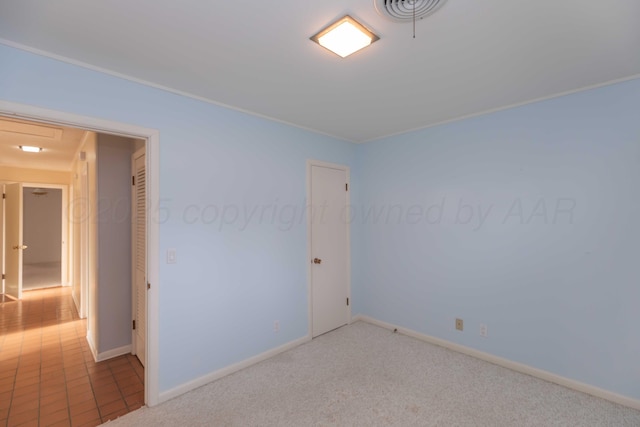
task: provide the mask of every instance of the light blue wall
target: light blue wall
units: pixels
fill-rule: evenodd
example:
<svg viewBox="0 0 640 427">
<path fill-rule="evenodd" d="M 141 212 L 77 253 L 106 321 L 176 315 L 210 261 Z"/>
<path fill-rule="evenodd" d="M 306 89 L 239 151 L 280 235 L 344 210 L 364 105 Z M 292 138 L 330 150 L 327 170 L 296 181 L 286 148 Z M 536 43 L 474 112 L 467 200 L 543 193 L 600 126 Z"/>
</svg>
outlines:
<svg viewBox="0 0 640 427">
<path fill-rule="evenodd" d="M 354 288 L 357 312 L 634 398 L 640 399 L 640 86 L 640 80 L 632 80 L 358 146 L 355 172 L 361 186 L 356 214 L 372 209 L 382 214 L 376 219 L 359 216 L 354 225 Z M 454 330 L 454 317 L 464 318 L 465 332 Z M 488 324 L 489 338 L 480 338 L 479 324 Z"/>
<path fill-rule="evenodd" d="M 161 199 L 160 250 L 161 256 L 159 294 L 160 392 L 306 335 L 307 331 L 307 247 L 306 218 L 303 210 L 306 194 L 306 160 L 310 158 L 349 165 L 353 162 L 355 147 L 351 144 L 282 124 L 266 120 L 0 45 L 0 99 L 157 129 L 160 133 L 160 195 Z M 167 248 L 177 249 L 178 263 L 169 265 L 163 262 Z M 280 333 L 273 333 L 273 320 L 280 320 Z"/>
<path fill-rule="evenodd" d="M 307 334 L 306 227 L 302 210 L 305 202 L 305 160 L 309 158 L 352 165 L 352 201 L 357 216 L 352 225 L 352 290 L 354 314 L 361 313 L 632 397 L 640 399 L 640 334 L 639 236 L 640 198 L 640 80 L 631 81 L 357 146 L 0 45 L 0 99 L 160 129 L 161 262 L 167 248 L 177 248 L 178 264 L 160 266 L 160 392 Z M 455 316 L 465 319 L 464 333 L 452 328 Z M 479 323 L 488 324 L 489 338 L 479 338 Z M 277 335 L 271 329 L 276 318 L 282 325 Z M 379 216 L 362 219 L 372 208 Z M 224 207 L 229 224 L 220 221 Z"/>
</svg>

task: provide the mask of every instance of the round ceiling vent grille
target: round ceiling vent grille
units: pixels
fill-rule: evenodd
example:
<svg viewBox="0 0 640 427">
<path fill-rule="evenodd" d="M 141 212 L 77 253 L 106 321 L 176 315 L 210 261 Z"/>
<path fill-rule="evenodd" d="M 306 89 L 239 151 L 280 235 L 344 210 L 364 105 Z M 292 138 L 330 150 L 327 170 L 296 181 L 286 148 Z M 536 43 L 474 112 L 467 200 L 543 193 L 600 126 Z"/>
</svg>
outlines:
<svg viewBox="0 0 640 427">
<path fill-rule="evenodd" d="M 375 7 L 379 14 L 387 18 L 397 22 L 411 22 L 414 18 L 414 9 L 415 11 L 415 19 L 421 19 L 435 12 L 446 0 L 374 0 Z"/>
</svg>

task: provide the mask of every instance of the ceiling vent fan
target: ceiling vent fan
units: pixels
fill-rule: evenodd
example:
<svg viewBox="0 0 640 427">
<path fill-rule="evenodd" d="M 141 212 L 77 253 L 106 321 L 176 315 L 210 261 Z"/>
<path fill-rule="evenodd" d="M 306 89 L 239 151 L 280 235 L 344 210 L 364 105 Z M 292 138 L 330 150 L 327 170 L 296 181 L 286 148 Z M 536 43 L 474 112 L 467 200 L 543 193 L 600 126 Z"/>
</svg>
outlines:
<svg viewBox="0 0 640 427">
<path fill-rule="evenodd" d="M 445 0 L 374 0 L 375 7 L 378 13 L 382 16 L 396 22 L 412 22 L 416 20 L 422 19 L 438 10 L 445 2 Z"/>
</svg>

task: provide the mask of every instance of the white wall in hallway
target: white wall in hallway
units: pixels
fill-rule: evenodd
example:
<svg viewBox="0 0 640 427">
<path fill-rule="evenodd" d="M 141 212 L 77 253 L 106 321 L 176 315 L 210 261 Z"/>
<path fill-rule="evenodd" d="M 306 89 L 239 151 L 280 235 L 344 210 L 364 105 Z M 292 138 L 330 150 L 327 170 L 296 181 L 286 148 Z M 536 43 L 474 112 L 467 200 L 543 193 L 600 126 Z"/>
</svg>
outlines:
<svg viewBox="0 0 640 427">
<path fill-rule="evenodd" d="M 131 306 L 132 293 L 131 274 L 131 156 L 135 147 L 132 139 L 112 135 L 97 134 L 97 174 L 98 198 L 97 202 L 98 252 L 98 303 L 97 308 L 99 336 L 99 345 L 98 352 L 102 353 L 127 346 L 131 344 L 132 311 Z"/>
</svg>

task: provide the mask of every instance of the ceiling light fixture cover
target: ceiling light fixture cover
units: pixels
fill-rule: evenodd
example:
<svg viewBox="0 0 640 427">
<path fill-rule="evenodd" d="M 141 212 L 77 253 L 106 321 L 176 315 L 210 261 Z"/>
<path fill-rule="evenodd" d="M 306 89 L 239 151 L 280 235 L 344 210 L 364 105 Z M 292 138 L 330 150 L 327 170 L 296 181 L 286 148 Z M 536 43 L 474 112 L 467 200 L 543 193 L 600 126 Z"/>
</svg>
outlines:
<svg viewBox="0 0 640 427">
<path fill-rule="evenodd" d="M 38 152 L 42 151 L 42 149 L 41 147 L 29 146 L 21 146 L 23 145 L 19 146 L 20 149 L 25 152 Z"/>
<path fill-rule="evenodd" d="M 421 19 L 435 12 L 444 4 L 446 0 L 374 0 L 374 6 L 380 15 L 393 21 L 400 22 L 412 22 L 415 15 L 415 19 Z"/>
<path fill-rule="evenodd" d="M 379 37 L 348 15 L 331 24 L 310 38 L 311 40 L 315 42 L 336 54 L 344 58 L 379 40 Z"/>
</svg>

